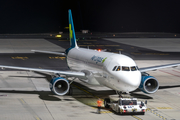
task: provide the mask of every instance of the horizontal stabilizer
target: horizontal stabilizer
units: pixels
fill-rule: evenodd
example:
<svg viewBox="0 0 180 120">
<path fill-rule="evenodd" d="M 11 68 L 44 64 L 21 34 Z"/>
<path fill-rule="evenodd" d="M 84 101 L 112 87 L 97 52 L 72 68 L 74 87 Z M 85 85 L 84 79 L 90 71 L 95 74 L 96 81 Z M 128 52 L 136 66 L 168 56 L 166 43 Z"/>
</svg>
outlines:
<svg viewBox="0 0 180 120">
<path fill-rule="evenodd" d="M 61 53 L 57 52 L 47 51 L 35 50 L 30 50 L 34 52 L 41 53 L 52 54 L 65 56 L 67 55 L 65 53 Z"/>
</svg>

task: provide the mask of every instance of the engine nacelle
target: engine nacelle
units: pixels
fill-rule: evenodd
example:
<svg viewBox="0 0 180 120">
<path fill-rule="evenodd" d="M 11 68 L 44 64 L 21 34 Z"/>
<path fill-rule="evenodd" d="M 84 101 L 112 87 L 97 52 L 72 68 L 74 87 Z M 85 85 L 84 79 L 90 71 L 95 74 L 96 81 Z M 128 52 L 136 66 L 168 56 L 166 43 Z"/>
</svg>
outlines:
<svg viewBox="0 0 180 120">
<path fill-rule="evenodd" d="M 145 93 L 152 94 L 150 93 L 155 93 L 158 89 L 159 88 L 159 84 L 157 80 L 155 80 L 157 79 L 152 76 L 142 76 L 141 81 L 141 85 L 140 83 L 139 89 Z"/>
<path fill-rule="evenodd" d="M 50 88 L 53 93 L 57 95 L 66 95 L 64 94 L 68 93 L 70 87 L 69 83 L 65 78 L 59 77 L 54 77 L 50 82 Z"/>
</svg>

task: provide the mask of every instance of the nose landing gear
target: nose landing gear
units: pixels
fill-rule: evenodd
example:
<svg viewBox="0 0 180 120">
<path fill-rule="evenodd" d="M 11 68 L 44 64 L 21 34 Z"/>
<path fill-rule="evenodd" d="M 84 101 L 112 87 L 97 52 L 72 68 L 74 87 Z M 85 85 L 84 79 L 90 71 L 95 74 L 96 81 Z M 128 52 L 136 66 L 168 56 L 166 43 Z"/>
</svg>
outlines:
<svg viewBox="0 0 180 120">
<path fill-rule="evenodd" d="M 115 92 L 119 95 L 119 98 L 123 98 L 121 90 L 120 92 L 118 91 Z"/>
<path fill-rule="evenodd" d="M 116 91 L 116 92 L 119 96 L 119 98 L 123 98 L 123 94 L 126 94 L 127 96 L 128 93 L 120 91 Z"/>
</svg>

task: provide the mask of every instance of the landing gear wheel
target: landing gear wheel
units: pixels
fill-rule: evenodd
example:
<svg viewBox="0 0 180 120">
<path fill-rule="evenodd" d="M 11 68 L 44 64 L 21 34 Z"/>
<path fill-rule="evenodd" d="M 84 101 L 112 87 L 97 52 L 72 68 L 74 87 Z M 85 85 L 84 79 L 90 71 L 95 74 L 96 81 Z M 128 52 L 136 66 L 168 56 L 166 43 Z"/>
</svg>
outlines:
<svg viewBox="0 0 180 120">
<path fill-rule="evenodd" d="M 116 112 L 120 115 L 122 115 L 122 110 L 121 112 L 120 108 L 118 108 L 118 112 Z"/>
<path fill-rule="evenodd" d="M 71 96 L 73 94 L 73 90 L 71 86 L 70 86 L 68 94 L 69 95 Z"/>
<path fill-rule="evenodd" d="M 107 104 L 110 103 L 110 99 L 109 98 L 105 98 L 104 101 L 104 106 L 105 108 L 109 108 L 110 106 Z"/>
<path fill-rule="evenodd" d="M 145 115 L 145 112 L 142 112 L 141 115 Z"/>
</svg>

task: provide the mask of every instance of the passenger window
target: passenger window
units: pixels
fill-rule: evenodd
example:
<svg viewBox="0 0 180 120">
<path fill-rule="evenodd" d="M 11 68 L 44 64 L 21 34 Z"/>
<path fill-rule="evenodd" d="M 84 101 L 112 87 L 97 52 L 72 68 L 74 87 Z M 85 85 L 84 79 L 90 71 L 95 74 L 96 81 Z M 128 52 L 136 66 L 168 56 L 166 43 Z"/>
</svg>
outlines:
<svg viewBox="0 0 180 120">
<path fill-rule="evenodd" d="M 120 71 L 121 67 L 119 65 L 116 71 Z"/>
<path fill-rule="evenodd" d="M 129 68 L 129 67 L 122 66 L 122 71 L 130 71 Z"/>
<path fill-rule="evenodd" d="M 117 66 L 116 65 L 113 69 L 113 72 L 115 70 Z"/>
<path fill-rule="evenodd" d="M 137 71 L 136 66 L 129 67 L 131 68 L 131 71 L 136 71 L 136 69 Z"/>
</svg>

